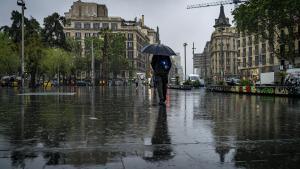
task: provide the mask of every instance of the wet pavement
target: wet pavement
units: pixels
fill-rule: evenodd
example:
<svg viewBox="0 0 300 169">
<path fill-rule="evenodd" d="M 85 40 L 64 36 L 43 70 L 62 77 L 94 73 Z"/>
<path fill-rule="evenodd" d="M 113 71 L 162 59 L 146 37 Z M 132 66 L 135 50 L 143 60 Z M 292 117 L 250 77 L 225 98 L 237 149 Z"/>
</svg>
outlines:
<svg viewBox="0 0 300 169">
<path fill-rule="evenodd" d="M 20 95 L 17 89 L 0 88 L 0 168 L 7 169 L 13 168 L 40 169 L 71 169 L 75 168 L 90 169 L 99 168 L 124 169 L 154 169 L 158 168 L 169 169 L 198 168 L 205 169 L 224 168 L 228 169 L 241 168 L 250 168 L 259 169 L 274 168 L 295 169 L 300 167 L 300 99 L 283 97 L 250 96 L 246 95 L 215 93 L 206 92 L 202 89 L 189 91 L 169 90 L 166 107 L 157 105 L 158 100 L 152 90 L 147 88 L 136 90 L 130 87 L 93 88 L 89 87 L 79 87 L 77 88 L 67 88 L 31 91 L 26 91 L 27 94 Z"/>
</svg>

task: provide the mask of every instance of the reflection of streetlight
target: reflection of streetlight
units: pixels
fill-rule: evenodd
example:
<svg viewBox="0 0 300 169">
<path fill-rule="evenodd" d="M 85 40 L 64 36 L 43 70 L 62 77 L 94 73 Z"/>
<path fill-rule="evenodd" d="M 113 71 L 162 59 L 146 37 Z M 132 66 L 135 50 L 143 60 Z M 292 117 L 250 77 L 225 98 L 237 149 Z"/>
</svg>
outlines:
<svg viewBox="0 0 300 169">
<path fill-rule="evenodd" d="M 224 64 L 225 66 L 224 62 L 224 58 L 223 43 L 223 31 L 226 29 L 224 27 L 220 27 L 219 31 L 221 34 L 221 41 L 220 45 L 221 49 L 220 47 L 221 57 L 221 72 L 220 73 L 222 81 L 223 80 L 225 73 L 225 71 Z"/>
<path fill-rule="evenodd" d="M 91 61 L 91 67 L 92 71 L 91 72 L 92 85 L 94 88 L 95 84 L 95 65 L 94 50 L 93 40 L 92 38 L 91 47 L 92 58 Z"/>
<path fill-rule="evenodd" d="M 21 56 L 22 54 L 21 59 L 21 78 L 22 82 L 21 86 L 24 87 L 24 72 L 25 68 L 24 61 L 24 11 L 26 8 L 24 0 L 17 0 L 17 5 L 18 5 L 22 7 L 22 25 L 21 23 L 22 31 L 22 42 L 20 43 L 22 43 L 21 47 L 22 45 L 21 54 L 22 52 Z"/>
<path fill-rule="evenodd" d="M 184 52 L 185 62 L 185 82 L 186 80 L 186 46 L 189 44 L 185 43 L 183 44 L 184 48 Z"/>
</svg>

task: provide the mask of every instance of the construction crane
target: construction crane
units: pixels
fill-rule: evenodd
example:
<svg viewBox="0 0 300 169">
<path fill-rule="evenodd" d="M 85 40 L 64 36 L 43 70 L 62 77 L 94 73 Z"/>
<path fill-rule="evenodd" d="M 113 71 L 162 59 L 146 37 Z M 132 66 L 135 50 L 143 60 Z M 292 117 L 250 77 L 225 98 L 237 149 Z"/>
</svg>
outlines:
<svg viewBox="0 0 300 169">
<path fill-rule="evenodd" d="M 192 5 L 188 5 L 187 8 L 188 9 L 199 8 L 212 6 L 216 6 L 228 4 L 234 4 L 236 5 L 240 3 L 247 2 L 247 0 L 222 0 L 224 1 L 219 1 L 208 3 L 196 4 Z"/>
</svg>

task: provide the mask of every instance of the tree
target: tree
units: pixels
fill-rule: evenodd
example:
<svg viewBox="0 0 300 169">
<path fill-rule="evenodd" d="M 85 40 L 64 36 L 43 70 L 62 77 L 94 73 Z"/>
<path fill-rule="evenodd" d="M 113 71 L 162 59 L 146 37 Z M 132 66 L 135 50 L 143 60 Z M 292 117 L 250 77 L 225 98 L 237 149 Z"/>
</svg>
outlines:
<svg viewBox="0 0 300 169">
<path fill-rule="evenodd" d="M 102 48 L 103 44 L 103 40 L 98 37 L 88 37 L 86 38 L 85 39 L 85 62 L 86 70 L 89 72 L 91 72 L 92 54 L 92 49 L 93 47 L 93 52 L 95 60 L 95 70 L 100 70 L 100 61 L 103 57 Z M 92 44 L 93 42 L 93 46 Z"/>
<path fill-rule="evenodd" d="M 42 36 L 43 42 L 47 45 L 45 46 L 53 47 L 57 47 L 67 49 L 68 47 L 66 42 L 66 38 L 63 29 L 64 24 L 65 26 L 66 20 L 66 19 L 55 12 L 51 15 L 45 18 L 44 19 L 44 27 L 42 30 Z"/>
<path fill-rule="evenodd" d="M 299 12 L 300 6 L 300 0 L 250 0 L 245 3 L 241 5 L 233 11 L 234 20 L 237 26 L 238 30 L 251 34 L 256 34 L 269 41 L 270 50 L 276 54 L 280 58 L 288 60 L 292 63 L 294 63 L 295 51 L 295 39 L 299 37 L 299 33 L 297 36 L 294 32 L 294 27 L 298 24 L 299 26 L 300 16 Z M 280 46 L 276 48 L 274 45 L 276 42 Z"/>
<path fill-rule="evenodd" d="M 20 59 L 18 58 L 18 54 L 16 51 L 16 46 L 8 36 L 8 35 L 3 32 L 0 32 L 0 74 L 4 74 L 2 75 L 9 74 L 15 74 L 18 70 L 20 63 Z"/>
<path fill-rule="evenodd" d="M 128 60 L 126 58 L 126 38 L 124 34 L 120 33 L 115 33 L 108 29 L 102 29 L 100 33 L 100 38 L 104 40 L 103 41 L 102 52 L 103 56 L 101 60 L 103 66 L 102 67 L 103 80 L 107 81 L 110 73 L 114 74 L 113 75 L 113 79 L 118 77 L 116 76 L 120 74 L 122 70 L 128 70 L 129 68 Z"/>
<path fill-rule="evenodd" d="M 41 42 L 41 38 L 39 36 L 35 36 L 33 37 L 29 37 L 31 38 L 27 39 L 28 43 L 26 43 L 25 52 L 25 56 L 26 70 L 30 75 L 30 82 L 29 86 L 31 87 L 35 87 L 36 85 L 36 78 L 41 71 L 41 63 L 43 58 L 42 57 L 44 54 L 44 47 Z"/>
<path fill-rule="evenodd" d="M 35 80 L 38 70 L 39 67 L 43 49 L 40 38 L 40 33 L 41 29 L 39 24 L 36 19 L 32 18 L 28 19 L 24 17 L 24 24 L 25 32 L 24 30 L 25 36 L 24 34 L 25 42 L 25 59 L 26 65 L 25 69 L 29 73 L 31 77 L 30 86 L 35 86 Z M 16 50 L 21 51 L 21 38 L 22 14 L 21 14 L 17 11 L 12 11 L 12 17 L 11 15 L 12 24 L 9 28 L 9 26 L 5 26 L 1 27 L 2 30 L 10 36 L 9 37 L 17 46 Z M 20 53 L 21 56 L 21 52 Z"/>
<path fill-rule="evenodd" d="M 85 70 L 86 70 L 85 58 L 83 57 L 82 56 L 82 49 L 81 42 L 76 40 L 73 38 L 67 38 L 66 41 L 66 43 L 68 47 L 67 51 L 69 51 L 71 56 L 73 59 L 73 65 L 71 69 L 71 73 L 74 75 L 78 73 L 76 72 L 81 72 Z"/>
<path fill-rule="evenodd" d="M 42 62 L 42 67 L 48 77 L 49 80 L 55 77 L 56 74 L 59 78 L 62 73 L 63 78 L 66 74 L 70 73 L 73 65 L 73 60 L 71 55 L 70 52 L 68 52 L 60 48 L 47 48 L 45 52 L 45 56 Z"/>
<path fill-rule="evenodd" d="M 109 49 L 109 63 L 110 71 L 113 75 L 114 79 L 118 77 L 116 76 L 120 74 L 122 70 L 124 70 L 128 69 L 128 61 L 126 58 L 126 45 L 125 40 L 126 42 L 126 38 L 123 34 L 119 33 L 112 33 L 110 36 L 111 42 L 110 40 Z"/>
<path fill-rule="evenodd" d="M 13 42 L 17 43 L 21 43 L 21 34 L 22 34 L 21 30 L 22 22 L 22 14 L 17 11 L 12 11 L 11 16 L 12 23 L 10 27 L 8 26 L 7 25 L 0 28 L 2 30 L 9 35 Z M 31 38 L 29 37 L 35 36 L 39 34 L 41 29 L 39 23 L 33 18 L 29 19 L 25 17 L 24 18 L 24 23 L 25 33 L 24 38 L 25 40 Z"/>
</svg>

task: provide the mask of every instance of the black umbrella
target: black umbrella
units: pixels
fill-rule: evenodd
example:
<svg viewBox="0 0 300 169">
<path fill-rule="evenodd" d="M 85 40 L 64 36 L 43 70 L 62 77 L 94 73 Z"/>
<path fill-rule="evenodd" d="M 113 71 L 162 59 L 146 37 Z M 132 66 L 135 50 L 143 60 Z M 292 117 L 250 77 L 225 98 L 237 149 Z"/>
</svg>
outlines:
<svg viewBox="0 0 300 169">
<path fill-rule="evenodd" d="M 176 55 L 174 51 L 169 47 L 165 45 L 161 44 L 150 44 L 142 48 L 141 52 L 143 53 L 147 53 L 155 55 L 159 55 L 168 56 Z"/>
</svg>

